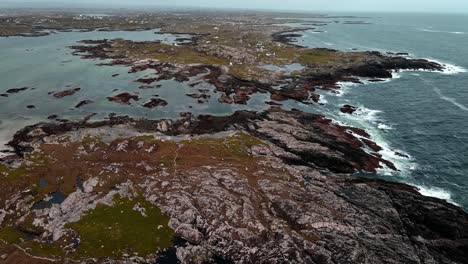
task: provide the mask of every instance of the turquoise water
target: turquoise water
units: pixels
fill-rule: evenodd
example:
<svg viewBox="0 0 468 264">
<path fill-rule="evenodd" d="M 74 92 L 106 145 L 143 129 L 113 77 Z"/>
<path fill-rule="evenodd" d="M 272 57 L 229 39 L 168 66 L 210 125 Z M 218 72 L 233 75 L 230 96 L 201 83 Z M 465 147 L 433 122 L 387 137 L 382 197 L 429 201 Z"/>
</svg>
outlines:
<svg viewBox="0 0 468 264">
<path fill-rule="evenodd" d="M 372 83 L 364 85 L 344 85 L 340 95 L 324 94 L 326 103 L 321 110 L 341 122 L 361 127 L 369 130 L 377 142 L 387 147 L 384 156 L 395 162 L 400 171 L 395 173 L 384 170 L 377 175 L 369 175 L 391 180 L 406 182 L 420 187 L 423 194 L 439 197 L 468 208 L 468 73 L 464 70 L 468 68 L 468 16 L 444 15 L 390 14 L 353 14 L 372 18 L 358 18 L 353 20 L 364 20 L 373 24 L 349 24 L 333 23 L 319 28 L 325 33 L 307 33 L 298 43 L 310 47 L 325 47 L 342 50 L 377 50 L 383 52 L 407 52 L 416 58 L 428 58 L 452 65 L 447 73 L 415 72 L 402 72 L 395 76 L 399 78 L 383 83 Z M 358 106 L 362 109 L 354 116 L 339 114 L 339 105 L 350 104 Z M 406 153 L 412 158 L 408 159 L 396 155 L 391 150 Z"/>
<path fill-rule="evenodd" d="M 461 16 L 394 14 L 360 14 L 369 18 L 357 18 L 373 24 L 341 24 L 333 21 L 353 19 L 322 19 L 332 23 L 319 28 L 324 33 L 308 32 L 299 40 L 299 44 L 311 47 L 325 47 L 343 50 L 376 50 L 384 52 L 408 52 L 413 57 L 433 59 L 452 65 L 450 74 L 423 72 L 403 72 L 398 74 L 399 78 L 383 83 L 374 83 L 359 85 L 344 84 L 340 94 L 323 92 L 322 106 L 288 102 L 285 106 L 298 108 L 311 112 L 320 112 L 342 123 L 364 128 L 372 134 L 374 140 L 386 148 L 382 154 L 397 165 L 400 171 L 381 170 L 378 174 L 368 176 L 409 183 L 421 187 L 421 193 L 439 197 L 468 208 L 468 73 L 462 70 L 468 68 L 468 17 Z M 15 131 L 27 125 L 47 120 L 47 116 L 57 114 L 62 118 L 77 119 L 96 112 L 95 119 L 101 119 L 112 113 L 150 118 L 177 118 L 180 112 L 190 111 L 199 114 L 225 115 L 241 109 L 263 110 L 268 95 L 254 95 L 246 106 L 221 104 L 217 102 L 219 94 L 211 93 L 212 97 L 207 104 L 198 104 L 196 100 L 185 95 L 204 88 L 213 88 L 206 85 L 192 88 L 186 84 L 163 80 L 161 89 L 140 90 L 134 79 L 145 76 L 148 72 L 128 74 L 128 68 L 123 66 L 95 66 L 100 61 L 86 60 L 71 55 L 68 47 L 84 39 L 122 38 L 134 40 L 160 40 L 172 44 L 177 36 L 171 35 L 157 35 L 152 31 L 138 32 L 71 32 L 36 38 L 0 38 L 0 94 L 11 88 L 27 86 L 36 88 L 0 99 L 0 144 L 7 142 Z M 141 100 L 129 106 L 108 102 L 106 97 L 124 92 L 139 93 Z M 151 110 L 140 106 L 156 94 L 170 103 L 165 107 Z M 68 97 L 58 99 L 51 96 L 49 92 L 66 89 L 67 86 L 83 88 L 80 92 Z M 342 104 L 351 104 L 361 107 L 356 115 L 345 115 L 338 112 Z M 96 101 L 79 109 L 73 108 L 77 103 L 87 99 Z M 406 153 L 410 158 L 399 157 L 395 152 Z M 27 109 L 26 105 L 35 105 L 36 109 Z"/>
</svg>

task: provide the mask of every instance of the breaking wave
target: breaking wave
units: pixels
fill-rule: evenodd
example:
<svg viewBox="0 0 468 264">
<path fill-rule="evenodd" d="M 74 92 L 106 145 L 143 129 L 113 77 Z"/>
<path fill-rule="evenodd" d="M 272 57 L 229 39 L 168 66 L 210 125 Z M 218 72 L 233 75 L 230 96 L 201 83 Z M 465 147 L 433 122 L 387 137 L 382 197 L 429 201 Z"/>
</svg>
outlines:
<svg viewBox="0 0 468 264">
<path fill-rule="evenodd" d="M 351 115 L 347 114 L 342 114 L 339 119 L 345 124 L 355 126 L 362 128 L 371 136 L 371 140 L 381 147 L 383 148 L 379 153 L 384 159 L 393 163 L 398 170 L 397 172 L 385 166 L 378 170 L 380 174 L 389 176 L 399 174 L 397 175 L 404 176 L 409 175 L 411 171 L 415 169 L 417 165 L 410 155 L 404 151 L 392 147 L 390 142 L 386 138 L 387 131 L 391 130 L 392 126 L 386 123 L 379 115 L 384 112 L 377 110 L 369 109 L 359 104 L 357 111 Z M 358 134 L 354 136 L 360 137 Z"/>
<path fill-rule="evenodd" d="M 425 196 L 433 197 L 441 199 L 451 203 L 458 206 L 460 205 L 456 203 L 452 200 L 452 194 L 449 192 L 443 189 L 435 187 L 428 187 L 420 186 L 416 186 L 418 189 L 419 193 Z"/>
</svg>

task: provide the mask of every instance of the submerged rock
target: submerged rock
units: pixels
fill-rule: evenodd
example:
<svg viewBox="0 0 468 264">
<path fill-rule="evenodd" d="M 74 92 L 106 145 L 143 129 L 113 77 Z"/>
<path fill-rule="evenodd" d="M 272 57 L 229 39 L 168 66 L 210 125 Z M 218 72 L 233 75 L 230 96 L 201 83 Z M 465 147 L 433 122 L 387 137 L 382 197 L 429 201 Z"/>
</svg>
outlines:
<svg viewBox="0 0 468 264">
<path fill-rule="evenodd" d="M 161 106 L 166 106 L 168 104 L 165 100 L 157 98 L 152 98 L 151 100 L 143 105 L 146 108 L 152 109 Z"/>
<path fill-rule="evenodd" d="M 29 87 L 24 87 L 20 88 L 13 88 L 6 91 L 6 93 L 11 94 L 15 94 L 29 89 Z"/>
<path fill-rule="evenodd" d="M 131 100 L 138 101 L 139 101 L 139 96 L 135 94 L 126 93 L 122 93 L 111 97 L 106 98 L 110 101 L 119 103 L 129 105 L 131 104 Z"/>
<path fill-rule="evenodd" d="M 53 93 L 53 96 L 57 98 L 62 98 L 68 96 L 70 96 L 81 90 L 81 88 L 72 88 L 74 89 L 69 89 L 62 91 Z"/>
<path fill-rule="evenodd" d="M 93 103 L 95 101 L 89 100 L 84 100 L 80 102 L 75 106 L 75 108 L 79 108 L 85 105 Z"/>
</svg>

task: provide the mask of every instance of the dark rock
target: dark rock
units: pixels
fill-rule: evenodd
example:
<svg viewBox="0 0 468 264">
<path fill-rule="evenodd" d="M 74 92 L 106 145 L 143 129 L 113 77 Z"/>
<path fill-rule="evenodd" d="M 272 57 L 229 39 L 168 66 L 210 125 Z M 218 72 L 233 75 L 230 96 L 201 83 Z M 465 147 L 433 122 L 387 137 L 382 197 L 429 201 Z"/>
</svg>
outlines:
<svg viewBox="0 0 468 264">
<path fill-rule="evenodd" d="M 152 98 L 151 100 L 143 105 L 145 108 L 149 108 L 152 109 L 161 106 L 166 106 L 168 104 L 165 100 L 157 98 Z"/>
<path fill-rule="evenodd" d="M 385 80 L 381 79 L 370 79 L 367 81 L 372 82 L 382 82 Z"/>
<path fill-rule="evenodd" d="M 80 102 L 75 106 L 75 108 L 79 108 L 85 105 L 93 103 L 95 101 L 89 100 L 84 100 Z"/>
<path fill-rule="evenodd" d="M 72 88 L 74 89 L 69 89 L 62 91 L 53 93 L 53 96 L 57 98 L 62 98 L 68 96 L 70 96 L 81 90 L 81 88 Z"/>
<path fill-rule="evenodd" d="M 6 93 L 13 94 L 15 94 L 26 90 L 30 88 L 28 87 L 23 87 L 21 88 L 13 88 L 6 91 Z"/>
<path fill-rule="evenodd" d="M 395 155 L 405 158 L 409 159 L 411 157 L 406 154 L 399 152 L 394 152 Z"/>
<path fill-rule="evenodd" d="M 187 94 L 185 95 L 196 99 L 205 99 L 205 100 L 210 98 L 211 96 L 208 94 L 199 94 L 194 93 L 190 94 Z"/>
<path fill-rule="evenodd" d="M 134 94 L 126 93 L 122 93 L 117 95 L 116 95 L 108 98 L 109 101 L 130 105 L 131 104 L 130 100 L 139 101 L 139 96 Z"/>
<path fill-rule="evenodd" d="M 271 101 L 267 101 L 266 103 L 265 101 L 265 104 L 273 106 L 282 106 L 282 104 L 275 102 Z"/>
<path fill-rule="evenodd" d="M 358 110 L 358 108 L 354 106 L 350 105 L 343 105 L 345 106 L 341 107 L 340 111 L 343 113 L 350 114 L 352 114 Z"/>
<path fill-rule="evenodd" d="M 369 148 L 376 152 L 378 152 L 384 149 L 378 145 L 374 142 L 368 139 L 364 138 L 362 139 L 361 139 Z"/>
</svg>

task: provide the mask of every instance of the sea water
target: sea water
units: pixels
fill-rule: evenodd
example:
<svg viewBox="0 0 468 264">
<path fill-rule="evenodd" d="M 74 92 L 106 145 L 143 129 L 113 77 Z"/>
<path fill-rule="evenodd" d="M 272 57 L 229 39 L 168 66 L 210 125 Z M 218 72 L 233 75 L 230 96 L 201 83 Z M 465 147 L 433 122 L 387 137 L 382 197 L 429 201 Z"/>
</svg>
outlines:
<svg viewBox="0 0 468 264">
<path fill-rule="evenodd" d="M 359 17 L 354 20 L 363 20 L 371 24 L 345 24 L 336 22 L 353 20 L 348 18 L 321 19 L 331 23 L 319 28 L 324 33 L 305 32 L 303 38 L 298 39 L 298 44 L 310 47 L 325 47 L 344 51 L 359 50 L 373 50 L 383 52 L 400 52 L 409 53 L 412 58 L 425 58 L 446 64 L 446 71 L 442 73 L 407 71 L 394 74 L 394 79 L 380 83 L 367 83 L 363 85 L 341 83 L 342 91 L 337 94 L 323 92 L 325 104 L 320 111 L 343 123 L 363 128 L 370 132 L 376 142 L 386 149 L 382 152 L 384 157 L 395 163 L 399 171 L 382 170 L 377 174 L 368 176 L 403 182 L 417 186 L 422 194 L 437 197 L 468 208 L 468 72 L 468 16 L 458 15 L 426 14 L 368 14 L 351 14 Z M 341 114 L 338 108 L 344 104 L 356 105 L 360 109 L 355 115 Z M 409 159 L 395 154 L 395 151 L 408 155 Z"/>
</svg>

